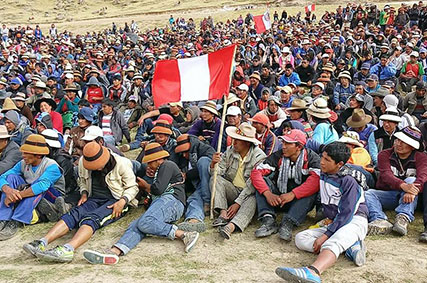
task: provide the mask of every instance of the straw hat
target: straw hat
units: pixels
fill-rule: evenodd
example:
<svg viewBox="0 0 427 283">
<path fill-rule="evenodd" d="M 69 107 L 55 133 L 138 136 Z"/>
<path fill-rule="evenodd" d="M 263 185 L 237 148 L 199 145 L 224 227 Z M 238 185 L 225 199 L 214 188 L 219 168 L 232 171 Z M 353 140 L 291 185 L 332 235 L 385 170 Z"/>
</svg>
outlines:
<svg viewBox="0 0 427 283">
<path fill-rule="evenodd" d="M 49 149 L 45 139 L 42 135 L 36 134 L 32 134 L 28 136 L 28 137 L 20 148 L 20 151 L 24 153 L 28 153 L 38 155 L 48 155 L 49 153 Z"/>
<path fill-rule="evenodd" d="M 189 135 L 187 134 L 182 134 L 184 135 L 180 135 L 176 140 L 177 140 L 177 145 L 175 149 L 175 152 L 178 153 L 185 152 L 190 150 L 191 144 L 189 139 Z"/>
<path fill-rule="evenodd" d="M 162 148 L 162 147 L 159 143 L 153 142 L 148 144 L 147 144 L 145 148 L 144 157 L 142 161 L 142 163 L 148 163 L 161 159 L 166 158 L 170 156 L 168 152 Z"/>
<path fill-rule="evenodd" d="M 291 107 L 287 108 L 287 111 L 300 110 L 306 110 L 308 108 L 305 101 L 301 99 L 294 99 L 292 102 Z"/>
<path fill-rule="evenodd" d="M 9 97 L 8 97 L 4 100 L 3 107 L 1 110 L 1 113 L 4 113 L 10 110 L 14 110 L 19 112 L 19 110 L 16 106 L 12 99 Z"/>
<path fill-rule="evenodd" d="M 235 102 L 241 102 L 241 99 L 237 97 L 234 93 L 229 93 L 227 100 L 227 105 L 231 104 Z"/>
<path fill-rule="evenodd" d="M 360 142 L 360 138 L 358 133 L 354 131 L 347 131 L 343 133 L 343 136 L 337 141 L 341 142 L 354 145 L 358 147 L 362 147 L 363 149 L 364 145 Z"/>
<path fill-rule="evenodd" d="M 321 98 L 317 98 L 309 107 L 307 111 L 308 114 L 315 117 L 322 119 L 326 119 L 330 117 L 332 115 L 328 112 L 330 112 L 330 110 L 327 106 L 327 102 L 325 99 Z"/>
<path fill-rule="evenodd" d="M 93 141 L 85 145 L 83 149 L 83 166 L 88 170 L 98 170 L 103 168 L 107 163 L 110 158 L 110 154 L 109 150 L 105 147 L 104 147 Z"/>
<path fill-rule="evenodd" d="M 46 142 L 50 147 L 55 148 L 61 148 L 61 143 L 59 142 L 59 138 L 58 134 L 59 133 L 54 130 L 50 129 L 45 129 L 41 134 L 45 137 L 46 141 Z"/>
<path fill-rule="evenodd" d="M 208 111 L 217 116 L 219 115 L 216 107 L 216 103 L 213 101 L 207 101 L 204 105 L 199 108 L 204 109 Z"/>
<path fill-rule="evenodd" d="M 64 92 L 70 91 L 71 92 L 78 92 L 79 90 L 76 86 L 75 84 L 69 84 L 71 85 L 67 85 L 64 90 Z"/>
<path fill-rule="evenodd" d="M 169 122 L 166 120 L 156 120 L 155 127 L 151 130 L 151 134 L 152 133 L 171 135 L 172 133 L 171 126 Z"/>
<path fill-rule="evenodd" d="M 352 116 L 347 119 L 346 123 L 349 127 L 356 128 L 362 127 L 366 125 L 370 122 L 371 122 L 372 118 L 371 116 L 367 115 L 366 114 L 363 109 L 354 109 Z"/>
<path fill-rule="evenodd" d="M 226 130 L 227 135 L 234 139 L 236 139 L 250 142 L 256 145 L 259 145 L 260 143 L 261 142 L 256 139 L 256 129 L 252 126 L 245 122 L 238 127 L 238 128 L 233 126 L 227 127 Z"/>
<path fill-rule="evenodd" d="M 45 83 L 41 81 L 37 81 L 34 87 L 37 88 L 45 89 L 47 88 Z"/>
<path fill-rule="evenodd" d="M 9 135 L 8 131 L 7 130 L 6 126 L 2 125 L 0 125 L 0 139 L 6 139 L 12 137 L 12 135 Z"/>
</svg>

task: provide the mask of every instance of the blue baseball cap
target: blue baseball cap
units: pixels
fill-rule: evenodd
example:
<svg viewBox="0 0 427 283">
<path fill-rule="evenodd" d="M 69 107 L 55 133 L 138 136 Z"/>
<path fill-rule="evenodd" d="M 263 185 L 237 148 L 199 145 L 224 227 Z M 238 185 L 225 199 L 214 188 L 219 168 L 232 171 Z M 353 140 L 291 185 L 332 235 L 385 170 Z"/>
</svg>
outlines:
<svg viewBox="0 0 427 283">
<path fill-rule="evenodd" d="M 15 78 L 11 80 L 11 84 L 13 84 L 22 85 L 22 81 L 18 78 Z"/>
<path fill-rule="evenodd" d="M 83 116 L 84 119 L 90 122 L 93 122 L 94 118 L 94 113 L 91 108 L 87 107 L 82 107 L 84 108 L 80 109 L 79 115 Z"/>
</svg>

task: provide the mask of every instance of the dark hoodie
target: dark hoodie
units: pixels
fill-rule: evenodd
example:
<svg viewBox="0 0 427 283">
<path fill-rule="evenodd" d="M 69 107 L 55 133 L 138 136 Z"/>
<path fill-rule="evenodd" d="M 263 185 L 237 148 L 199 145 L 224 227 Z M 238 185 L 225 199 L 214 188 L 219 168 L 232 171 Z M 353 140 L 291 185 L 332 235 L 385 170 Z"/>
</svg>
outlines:
<svg viewBox="0 0 427 283">
<path fill-rule="evenodd" d="M 207 144 L 200 141 L 197 137 L 193 135 L 189 135 L 189 141 L 191 145 L 190 147 L 189 154 L 189 160 L 188 160 L 181 155 L 183 154 L 177 154 L 178 156 L 178 165 L 180 169 L 184 172 L 188 172 L 188 163 L 190 163 L 192 168 L 197 168 L 197 164 L 198 160 L 202 157 L 207 157 L 212 159 L 213 154 L 215 153 L 215 149 L 211 146 Z"/>
<path fill-rule="evenodd" d="M 200 109 L 196 106 L 192 106 L 185 108 L 185 113 L 190 113 L 191 117 L 191 121 L 189 122 L 186 121 L 177 125 L 177 127 L 182 134 L 184 134 L 188 132 L 196 120 L 199 118 L 200 114 Z"/>
</svg>

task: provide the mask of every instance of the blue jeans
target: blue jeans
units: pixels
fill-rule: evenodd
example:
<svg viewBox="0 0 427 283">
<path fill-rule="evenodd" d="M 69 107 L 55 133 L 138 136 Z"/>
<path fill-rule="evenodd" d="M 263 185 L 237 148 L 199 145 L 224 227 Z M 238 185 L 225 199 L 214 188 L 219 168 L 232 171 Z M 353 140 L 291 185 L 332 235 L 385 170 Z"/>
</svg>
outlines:
<svg viewBox="0 0 427 283">
<path fill-rule="evenodd" d="M 143 123 L 139 128 L 138 126 L 137 132 L 135 138 L 135 140 L 129 144 L 130 148 L 130 150 L 136 149 L 140 147 L 140 144 L 144 139 L 145 134 L 150 132 L 154 126 L 153 124 L 153 120 L 148 118 L 149 119 L 145 119 Z"/>
<path fill-rule="evenodd" d="M 111 135 L 107 135 L 109 136 L 105 136 L 103 137 L 105 144 L 110 144 L 108 145 L 116 146 L 116 144 L 115 137 Z"/>
<path fill-rule="evenodd" d="M 369 211 L 369 222 L 379 219 L 387 220 L 387 217 L 383 210 L 389 210 L 394 209 L 397 214 L 403 214 L 408 217 L 411 223 L 414 219 L 414 212 L 417 206 L 418 197 L 417 195 L 412 203 L 403 203 L 403 197 L 406 192 L 394 190 L 387 191 L 370 189 L 371 190 L 366 191 L 365 194 L 366 203 Z M 415 178 L 408 178 L 404 181 L 408 183 L 413 183 L 415 180 Z"/>
<path fill-rule="evenodd" d="M 210 176 L 209 169 L 211 161 L 211 158 L 204 156 L 199 159 L 197 163 L 197 168 L 199 175 L 199 179 L 197 183 L 195 192 L 188 198 L 187 203 L 187 208 L 185 216 L 185 220 L 192 219 L 196 219 L 200 221 L 203 221 L 205 217 L 203 207 L 204 204 L 210 204 L 211 193 L 210 191 L 209 184 Z"/>
<path fill-rule="evenodd" d="M 294 225 L 298 226 L 302 224 L 305 220 L 306 216 L 309 211 L 313 209 L 317 193 L 310 196 L 299 199 L 295 199 L 290 202 L 285 204 L 282 208 L 278 207 L 272 207 L 267 201 L 265 196 L 256 191 L 256 197 L 258 216 L 259 219 L 263 217 L 265 214 L 269 214 L 276 218 L 276 211 L 285 211 L 285 214 L 283 215 L 282 222 L 286 220 L 291 221 Z M 267 177 L 263 177 L 269 187 L 271 192 L 275 194 L 279 195 L 280 193 L 275 184 Z"/>
<path fill-rule="evenodd" d="M 156 199 L 142 216 L 132 222 L 124 234 L 114 246 L 121 250 L 123 254 L 127 254 L 132 249 L 142 240 L 147 236 L 147 234 L 158 236 L 167 237 L 172 240 L 175 239 L 175 234 L 178 228 L 176 225 L 170 224 L 175 222 L 181 218 L 184 210 L 184 205 L 172 195 L 168 194 Z"/>
</svg>

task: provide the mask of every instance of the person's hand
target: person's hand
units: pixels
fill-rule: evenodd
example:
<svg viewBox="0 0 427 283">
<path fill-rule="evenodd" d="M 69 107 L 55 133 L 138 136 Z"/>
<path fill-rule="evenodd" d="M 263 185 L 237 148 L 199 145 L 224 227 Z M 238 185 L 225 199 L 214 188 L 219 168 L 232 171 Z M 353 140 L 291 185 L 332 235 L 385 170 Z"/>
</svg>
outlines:
<svg viewBox="0 0 427 283">
<path fill-rule="evenodd" d="M 142 148 L 143 151 L 145 148 L 145 147 L 148 143 L 148 141 L 143 141 L 140 143 L 140 147 Z"/>
<path fill-rule="evenodd" d="M 201 141 L 205 141 L 206 140 L 203 136 L 199 136 L 198 139 Z"/>
<path fill-rule="evenodd" d="M 113 217 L 111 218 L 116 218 L 120 217 L 123 209 L 126 204 L 126 200 L 122 198 L 121 198 L 113 204 L 106 207 L 113 210 L 111 215 Z"/>
<path fill-rule="evenodd" d="M 71 99 L 66 95 L 64 95 L 64 99 L 68 101 Z"/>
<path fill-rule="evenodd" d="M 138 121 L 138 125 L 141 126 L 142 125 L 144 121 L 144 117 L 142 117 L 144 116 L 140 117 Z"/>
<path fill-rule="evenodd" d="M 281 201 L 280 207 L 283 207 L 286 203 L 290 202 L 295 198 L 295 194 L 291 191 L 291 192 L 283 194 L 282 194 L 279 196 Z"/>
<path fill-rule="evenodd" d="M 87 201 L 88 198 L 86 193 L 83 193 L 81 196 L 81 197 L 77 205 L 78 206 L 82 205 L 83 204 Z"/>
<path fill-rule="evenodd" d="M 415 199 L 415 195 L 409 193 L 405 193 L 403 197 L 403 202 L 406 203 L 412 203 Z"/>
<path fill-rule="evenodd" d="M 314 253 L 319 253 L 322 245 L 323 245 L 323 244 L 328 238 L 329 237 L 324 234 L 323 234 L 318 238 L 317 238 L 313 244 L 313 247 Z"/>
<path fill-rule="evenodd" d="M 10 204 L 13 203 L 20 201 L 22 198 L 22 197 L 19 191 L 12 188 L 6 185 L 4 186 L 3 187 L 3 192 L 6 196 L 4 203 L 8 208 Z"/>
<path fill-rule="evenodd" d="M 149 177 L 154 177 L 155 173 L 155 170 L 151 169 L 153 168 L 147 167 L 146 170 L 146 175 Z"/>
<path fill-rule="evenodd" d="M 211 164 L 211 168 L 213 168 L 216 164 L 220 162 L 221 157 L 221 153 L 219 152 L 217 152 L 213 154 Z"/>
<path fill-rule="evenodd" d="M 227 210 L 227 219 L 232 219 L 236 214 L 240 208 L 240 205 L 236 203 L 232 204 Z"/>
<path fill-rule="evenodd" d="M 404 192 L 412 194 L 416 196 L 419 192 L 419 188 L 414 184 L 401 183 L 400 187 Z"/>
<path fill-rule="evenodd" d="M 423 118 L 427 118 L 427 111 L 423 113 L 422 116 Z"/>
<path fill-rule="evenodd" d="M 247 119 L 251 118 L 250 114 L 247 113 L 245 114 L 244 115 L 245 120 L 249 120 Z"/>
<path fill-rule="evenodd" d="M 186 179 L 186 173 L 182 172 L 181 172 L 184 182 Z"/>
<path fill-rule="evenodd" d="M 263 193 L 269 205 L 275 207 L 280 205 L 281 203 L 281 199 L 279 195 L 273 194 L 271 191 L 267 191 Z"/>
<path fill-rule="evenodd" d="M 341 108 L 342 107 L 338 104 L 337 106 L 336 104 L 335 110 L 340 110 Z"/>
</svg>

